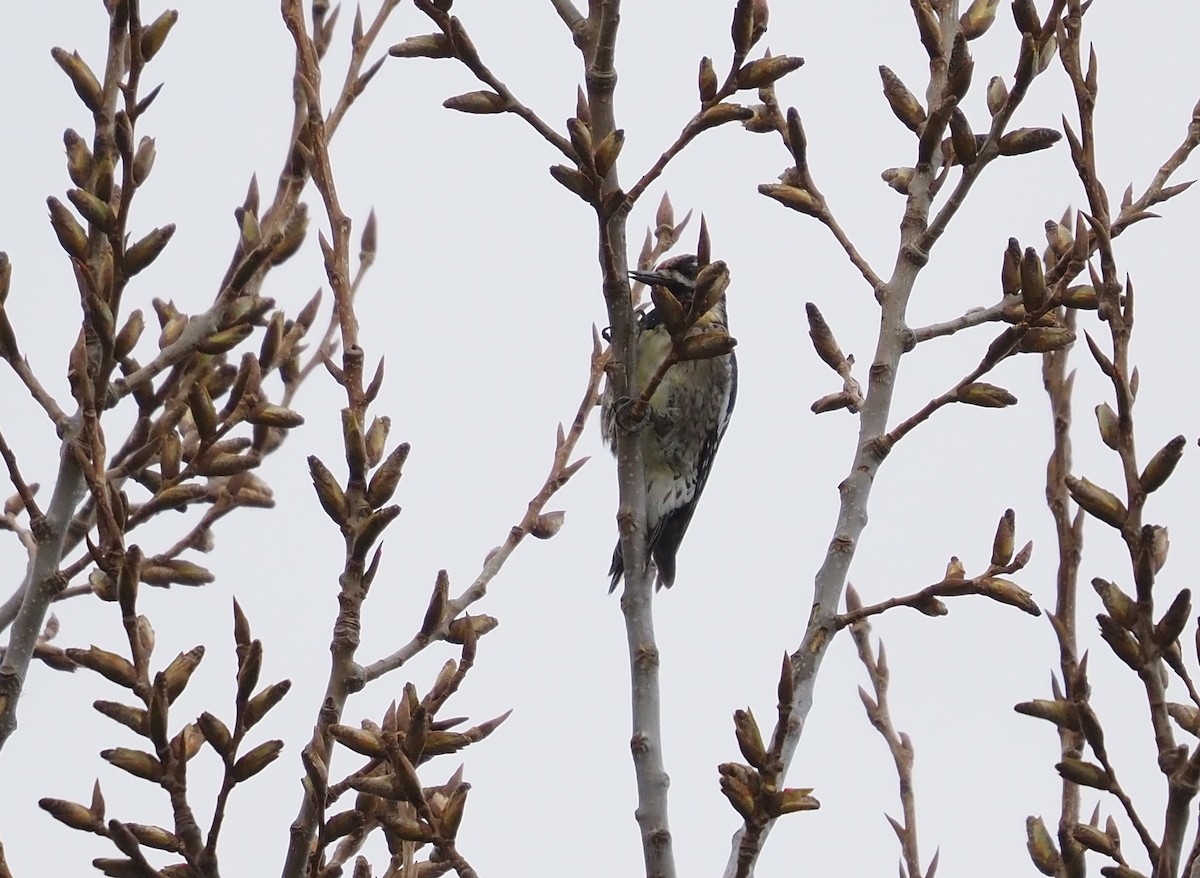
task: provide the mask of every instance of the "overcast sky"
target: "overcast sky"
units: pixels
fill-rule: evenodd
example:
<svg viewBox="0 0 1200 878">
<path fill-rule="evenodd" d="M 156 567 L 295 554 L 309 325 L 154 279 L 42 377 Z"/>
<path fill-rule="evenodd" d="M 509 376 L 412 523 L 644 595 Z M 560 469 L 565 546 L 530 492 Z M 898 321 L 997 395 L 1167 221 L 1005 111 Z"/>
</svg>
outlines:
<svg viewBox="0 0 1200 878">
<path fill-rule="evenodd" d="M 351 112 L 332 150 L 339 192 L 358 229 L 372 206 L 379 212 L 379 258 L 361 293 L 362 342 L 370 358 L 387 355 L 387 380 L 376 409 L 413 448 L 397 500 L 406 510 L 387 535 L 383 569 L 368 600 L 361 659 L 383 656 L 415 631 L 439 567 L 461 589 L 521 515 L 550 465 L 556 422 L 572 417 L 586 381 L 592 324 L 604 324 L 592 213 L 545 173 L 560 157 L 514 117 L 467 117 L 441 109 L 442 99 L 477 86 L 454 61 L 390 60 Z M 731 711 L 748 705 L 769 724 L 781 654 L 798 645 L 858 426 L 848 413 L 812 416 L 809 403 L 841 386 L 810 350 L 803 303 L 817 301 L 865 381 L 879 318 L 871 293 L 822 226 L 756 194 L 791 162 L 777 139 L 730 127 L 702 136 L 652 189 L 631 220 L 632 257 L 665 185 L 678 209 L 706 213 L 716 256 L 730 264 L 729 312 L 742 373 L 737 410 L 680 559 L 676 588 L 658 596 L 666 762 L 680 875 L 719 875 L 738 819 L 717 790 L 716 764 L 737 759 Z M 514 709 L 493 738 L 464 754 L 472 792 L 459 846 L 482 875 L 636 875 L 642 868 L 629 752 L 628 679 L 622 618 L 604 577 L 614 538 L 615 471 L 593 424 L 580 450 L 595 457 L 551 504 L 568 515 L 555 540 L 522 545 L 477 609 L 501 619 L 450 711 L 480 720 Z M 294 690 L 254 735 L 287 740 L 284 757 L 234 795 L 221 863 L 226 876 L 275 874 L 301 797 L 299 758 L 325 685 L 342 539 L 314 501 L 304 459 L 315 452 L 341 474 L 337 387 L 317 373 L 298 399 L 308 421 L 263 468 L 279 506 L 222 521 L 210 557 L 218 582 L 203 589 L 144 590 L 141 606 L 157 630 L 159 664 L 202 641 L 209 654 L 172 715 L 178 724 L 204 710 L 232 715 L 231 597 L 238 597 L 265 649 L 263 681 L 291 678 Z M 913 737 L 923 860 L 941 846 L 941 875 L 1001 876 L 1026 871 L 1025 816 L 1057 822 L 1057 737 L 1049 725 L 1013 714 L 1013 703 L 1047 695 L 1057 649 L 1048 623 L 981 600 L 957 599 L 942 620 L 894 610 L 874 626 L 889 646 L 894 722 Z M 153 296 L 199 311 L 213 299 L 236 237 L 232 213 L 254 171 L 270 192 L 290 131 L 292 46 L 275 3 L 190 3 L 143 82 L 167 84 L 138 129 L 157 138 L 158 161 L 134 208 L 133 229 L 179 224 L 165 255 L 132 285 L 125 301 L 147 310 Z M 1041 486 L 1052 435 L 1036 357 L 1017 357 L 994 374 L 1021 399 L 1015 410 L 948 409 L 906 439 L 883 465 L 852 579 L 867 602 L 936 582 L 953 553 L 974 573 L 987 564 L 996 518 L 1015 508 L 1018 544 L 1034 539 L 1034 560 L 1018 580 L 1044 605 L 1053 605 L 1053 533 Z M 778 91 L 805 118 L 813 173 L 839 219 L 880 274 L 891 273 L 903 200 L 878 179 L 883 168 L 913 164 L 915 140 L 883 103 L 876 67 L 886 63 L 920 93 L 926 64 L 906 2 L 776 3 L 764 46 L 808 60 Z M 8 310 L 38 375 L 66 400 L 65 360 L 79 324 L 73 278 L 46 219 L 45 197 L 68 189 L 60 137 L 68 125 L 90 136 L 90 119 L 49 55 L 61 45 L 100 69 L 107 22 L 99 0 L 63 0 L 53 5 L 15 4 L 0 31 L 0 74 L 7 116 L 0 244 L 15 264 Z M 21 727 L 0 758 L 0 836 L 16 878 L 81 873 L 111 845 L 66 829 L 35 807 L 40 796 L 86 801 L 98 775 L 113 817 L 169 825 L 166 799 L 98 759 L 99 749 L 137 742 L 88 706 L 122 693 L 90 674 L 61 675 L 35 664 L 21 706 Z M 865 719 L 855 688 L 868 682 L 846 635 L 832 645 L 790 783 L 814 788 L 822 810 L 787 818 L 769 842 L 758 874 L 893 875 L 899 850 L 883 813 L 900 813 L 890 755 Z M 1096 4 L 1086 23 L 1100 59 L 1100 171 L 1114 201 L 1131 179 L 1138 193 L 1181 139 L 1200 90 L 1199 13 L 1192 4 Z M 1196 393 L 1197 200 L 1189 192 L 1119 239 L 1118 265 L 1138 286 L 1139 443 L 1143 461 L 1174 434 L 1200 435 Z M 909 318 L 918 327 L 998 300 L 1001 253 L 1010 235 L 1041 250 L 1043 222 L 1084 201 L 1064 146 L 992 166 L 920 277 Z M 694 111 L 697 59 L 728 63 L 730 1 L 624 4 L 618 56 L 618 121 L 628 134 L 620 174 L 636 180 Z M 576 51 L 549 4 L 459 2 L 455 7 L 486 61 L 522 100 L 558 127 L 572 113 L 581 72 Z M 1120 771 L 1157 833 L 1164 799 L 1139 685 L 1095 636 L 1092 576 L 1131 581 L 1113 533 L 1089 523 L 1080 612 L 1095 696 Z M 902 364 L 894 423 L 959 380 L 994 334 L 987 328 L 923 346 Z M 1146 519 L 1173 527 L 1174 551 L 1160 581 L 1168 601 L 1200 562 L 1191 500 L 1200 490 L 1193 446 L 1173 480 L 1153 498 Z M 50 483 L 58 442 L 15 378 L 0 369 L 0 423 L 28 478 Z M 1113 486 L 1120 472 L 1090 419 L 1107 388 L 1084 352 L 1077 384 L 1077 473 Z M 994 30 L 973 45 L 976 83 L 964 106 L 977 131 L 987 127 L 982 86 L 996 73 L 1011 81 L 1019 39 L 1005 7 Z M 58 607 L 61 645 L 123 647 L 116 606 L 80 598 Z M 345 721 L 379 717 L 409 678 L 424 692 L 449 651 L 436 648 L 351 700 Z M 1056 127 L 1074 109 L 1058 63 L 1035 86 L 1013 124 Z M 292 313 L 325 281 L 314 240 L 266 286 Z M 206 752 L 191 768 L 190 787 L 203 814 L 219 781 L 216 758 Z M 13 538 L 0 540 L 1 598 L 21 580 L 25 557 Z M 408 4 L 394 14 L 380 48 L 431 28 Z M 349 14 L 327 59 L 326 94 L 339 85 L 349 40 Z M 170 545 L 182 524 L 173 518 L 137 537 L 148 554 Z M 457 763 L 440 759 L 425 769 L 428 782 L 443 780 Z M 378 869 L 386 860 L 379 843 L 367 849 Z M 1083 327 L 1108 337 L 1091 314 Z"/>
</svg>

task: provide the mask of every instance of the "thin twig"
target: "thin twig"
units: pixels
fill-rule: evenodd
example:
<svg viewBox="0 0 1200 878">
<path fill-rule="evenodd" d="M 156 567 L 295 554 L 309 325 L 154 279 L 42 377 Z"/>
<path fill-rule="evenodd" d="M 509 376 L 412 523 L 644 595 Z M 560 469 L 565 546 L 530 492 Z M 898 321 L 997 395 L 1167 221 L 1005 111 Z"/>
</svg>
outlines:
<svg viewBox="0 0 1200 878">
<path fill-rule="evenodd" d="M 973 308 L 956 318 L 943 322 L 929 325 L 912 330 L 914 342 L 918 344 L 939 337 L 949 336 L 961 331 L 990 322 L 1003 321 L 1006 313 L 1011 307 L 1010 303 L 1003 301 L 987 308 L 979 307 Z"/>
<path fill-rule="evenodd" d="M 923 872 L 919 855 L 916 807 L 912 770 L 914 754 L 908 735 L 895 729 L 890 713 L 888 698 L 889 673 L 883 643 L 879 642 L 878 659 L 870 643 L 871 625 L 864 619 L 860 619 L 849 627 L 860 659 L 867 671 L 874 691 L 873 700 L 860 686 L 859 693 L 872 725 L 884 739 L 892 756 L 897 774 L 904 823 L 888 818 L 900 842 L 903 861 L 909 878 L 921 878 Z"/>
<path fill-rule="evenodd" d="M 463 27 L 447 13 L 439 9 L 429 0 L 415 0 L 415 5 L 441 28 L 443 32 L 454 44 L 457 52 L 456 56 L 471 72 L 480 81 L 487 85 L 504 100 L 507 111 L 521 118 L 546 141 L 574 163 L 576 156 L 570 142 L 549 125 L 534 111 L 517 99 L 511 90 L 483 63 Z"/>
<path fill-rule="evenodd" d="M 30 521 L 32 528 L 36 528 L 38 523 L 44 516 L 37 503 L 32 490 L 22 477 L 15 454 L 7 443 L 1 431 L 0 434 L 0 454 L 3 458 L 9 473 L 10 480 L 22 502 Z"/>
<path fill-rule="evenodd" d="M 504 542 L 490 553 L 477 577 L 462 594 L 448 602 L 444 623 L 430 634 L 414 636 L 409 642 L 389 655 L 363 666 L 363 680 L 369 682 L 401 667 L 431 643 L 444 638 L 452 621 L 486 595 L 488 586 L 517 547 L 533 528 L 547 503 L 579 467 L 580 461 L 572 461 L 573 454 L 599 398 L 600 384 L 609 355 L 608 349 L 601 349 L 598 339 L 594 341 L 592 360 L 587 386 L 570 428 L 558 443 L 548 476 L 542 486 L 530 501 L 520 522 L 511 528 Z"/>
</svg>

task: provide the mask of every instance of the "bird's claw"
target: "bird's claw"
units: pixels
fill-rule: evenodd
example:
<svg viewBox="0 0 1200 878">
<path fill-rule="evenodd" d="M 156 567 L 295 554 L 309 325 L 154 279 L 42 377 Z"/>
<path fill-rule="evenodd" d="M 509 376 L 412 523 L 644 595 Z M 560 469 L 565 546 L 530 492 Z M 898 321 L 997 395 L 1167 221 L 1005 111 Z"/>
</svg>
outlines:
<svg viewBox="0 0 1200 878">
<path fill-rule="evenodd" d="M 615 420 L 620 429 L 628 433 L 636 433 L 644 428 L 648 420 L 647 415 L 648 407 L 642 399 L 632 399 L 628 397 L 622 397 L 617 402 L 615 408 Z"/>
</svg>

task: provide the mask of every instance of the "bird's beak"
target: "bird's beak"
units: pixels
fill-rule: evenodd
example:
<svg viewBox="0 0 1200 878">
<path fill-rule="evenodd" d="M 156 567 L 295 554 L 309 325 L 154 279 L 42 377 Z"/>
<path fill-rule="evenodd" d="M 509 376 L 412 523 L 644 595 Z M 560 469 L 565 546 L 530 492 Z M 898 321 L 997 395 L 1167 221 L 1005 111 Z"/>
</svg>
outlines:
<svg viewBox="0 0 1200 878">
<path fill-rule="evenodd" d="M 652 286 L 657 285 L 661 285 L 662 279 L 662 275 L 657 272 L 651 272 L 631 271 L 628 276 L 634 280 Z"/>
</svg>

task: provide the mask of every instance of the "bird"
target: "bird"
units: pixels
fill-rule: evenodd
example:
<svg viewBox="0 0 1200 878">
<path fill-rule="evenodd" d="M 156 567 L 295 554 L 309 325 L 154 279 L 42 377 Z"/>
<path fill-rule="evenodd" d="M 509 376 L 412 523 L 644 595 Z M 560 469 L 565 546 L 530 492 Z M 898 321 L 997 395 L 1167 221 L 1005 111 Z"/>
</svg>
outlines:
<svg viewBox="0 0 1200 878">
<path fill-rule="evenodd" d="M 646 494 L 647 559 L 656 569 L 656 589 L 672 586 L 676 577 L 676 557 L 705 486 L 736 401 L 738 372 L 736 356 L 731 350 L 715 357 L 680 361 L 671 366 L 649 400 L 645 421 L 638 427 L 644 466 Z M 671 336 L 658 307 L 639 313 L 634 337 L 637 348 L 637 376 L 629 394 L 636 400 L 672 348 Z M 701 267 L 697 255 L 687 254 L 666 259 L 650 272 L 629 272 L 634 280 L 669 291 L 687 313 L 694 297 Z M 615 398 L 610 380 L 601 401 L 601 438 L 616 457 L 618 410 L 622 401 Z M 688 336 L 729 331 L 725 294 L 686 331 Z M 626 570 L 619 539 L 611 559 L 609 594 L 615 590 Z"/>
</svg>

